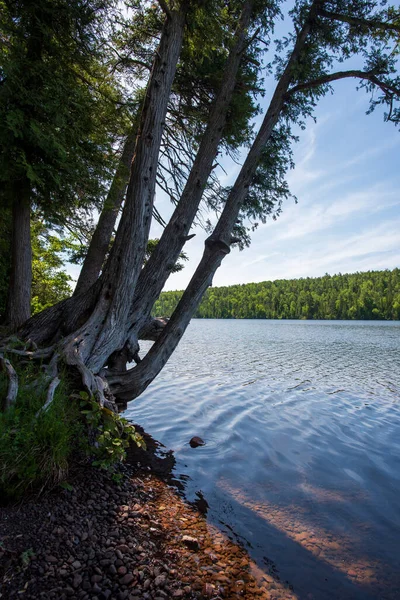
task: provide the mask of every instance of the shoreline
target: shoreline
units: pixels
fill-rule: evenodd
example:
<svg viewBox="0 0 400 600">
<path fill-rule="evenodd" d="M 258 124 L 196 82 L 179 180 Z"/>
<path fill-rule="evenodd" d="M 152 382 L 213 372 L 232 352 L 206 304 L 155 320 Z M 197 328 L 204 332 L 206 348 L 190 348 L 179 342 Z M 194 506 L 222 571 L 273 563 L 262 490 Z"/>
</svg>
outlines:
<svg viewBox="0 0 400 600">
<path fill-rule="evenodd" d="M 87 600 L 162 600 L 166 598 L 198 599 L 215 598 L 261 600 L 296 597 L 289 589 L 258 569 L 244 549 L 230 540 L 214 526 L 208 524 L 204 515 L 195 507 L 183 499 L 181 494 L 167 482 L 175 460 L 172 453 L 166 452 L 167 460 L 156 456 L 156 450 L 160 445 L 146 434 L 149 451 L 132 448 L 121 471 L 125 476 L 120 484 L 113 483 L 110 474 L 90 467 L 80 467 L 70 475 L 68 489 L 59 488 L 38 498 L 31 498 L 21 503 L 0 510 L 0 597 L 11 599 L 15 598 L 54 600 L 78 599 Z"/>
</svg>

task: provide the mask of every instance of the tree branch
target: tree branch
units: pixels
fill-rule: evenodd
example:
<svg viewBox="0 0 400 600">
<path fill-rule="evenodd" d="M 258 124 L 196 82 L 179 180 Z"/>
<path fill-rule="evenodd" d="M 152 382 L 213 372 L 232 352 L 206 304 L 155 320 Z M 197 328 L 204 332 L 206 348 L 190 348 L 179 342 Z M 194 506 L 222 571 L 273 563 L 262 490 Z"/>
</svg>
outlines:
<svg viewBox="0 0 400 600">
<path fill-rule="evenodd" d="M 157 0 L 159 5 L 164 13 L 169 18 L 171 17 L 171 13 L 169 8 L 165 0 Z"/>
<path fill-rule="evenodd" d="M 328 74 L 317 79 L 299 84 L 288 90 L 285 97 L 288 98 L 298 92 L 305 92 L 313 88 L 338 80 L 348 78 L 355 78 L 367 80 L 379 87 L 384 92 L 387 94 L 392 94 L 400 97 L 400 89 L 398 89 L 394 86 L 382 81 L 372 72 L 366 72 L 358 70 L 348 70 L 350 71 L 345 71 Z"/>
<path fill-rule="evenodd" d="M 322 8 L 320 8 L 318 12 L 320 16 L 334 20 L 340 21 L 351 25 L 368 27 L 370 29 L 382 29 L 386 30 L 393 31 L 400 33 L 400 25 L 395 24 L 391 23 L 386 23 L 381 21 L 364 19 L 327 11 Z"/>
</svg>

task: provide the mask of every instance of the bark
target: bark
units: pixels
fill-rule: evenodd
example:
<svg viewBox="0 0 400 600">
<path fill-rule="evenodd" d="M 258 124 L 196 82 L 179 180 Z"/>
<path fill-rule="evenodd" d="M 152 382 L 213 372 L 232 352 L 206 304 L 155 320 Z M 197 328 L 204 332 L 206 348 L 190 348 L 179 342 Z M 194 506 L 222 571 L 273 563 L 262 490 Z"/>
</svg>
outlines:
<svg viewBox="0 0 400 600">
<path fill-rule="evenodd" d="M 97 299 L 101 288 L 101 280 L 99 279 L 86 293 L 66 299 L 46 309 L 30 318 L 18 331 L 18 337 L 25 340 L 29 339 L 38 345 L 49 344 L 53 344 L 59 341 L 62 337 L 71 333 L 83 325 L 89 317 L 96 304 Z"/>
<path fill-rule="evenodd" d="M 188 234 L 197 212 L 218 151 L 237 79 L 238 71 L 243 54 L 248 42 L 247 30 L 251 20 L 253 5 L 253 1 L 246 1 L 236 30 L 231 49 L 225 68 L 221 86 L 210 112 L 209 120 L 201 141 L 195 160 L 179 202 L 156 247 L 140 274 L 135 291 L 135 298 L 130 315 L 131 328 L 143 339 L 139 333 L 148 319 L 152 308 L 172 270 L 188 238 Z"/>
<path fill-rule="evenodd" d="M 99 276 L 109 249 L 113 232 L 120 209 L 125 195 L 129 177 L 130 168 L 134 153 L 138 124 L 134 123 L 131 131 L 126 139 L 121 157 L 115 174 L 106 200 L 94 233 L 89 246 L 74 292 L 74 296 L 84 293 L 95 283 Z"/>
<path fill-rule="evenodd" d="M 182 43 L 185 20 L 185 11 L 172 11 L 166 20 L 147 89 L 124 208 L 114 243 L 101 278 L 101 290 L 94 311 L 84 326 L 64 341 L 62 350 L 71 362 L 80 368 L 84 365 L 95 373 L 99 372 L 113 352 L 121 350 L 125 343 L 129 326 L 129 314 L 132 304 L 135 287 L 144 260 L 152 214 L 159 151 L 169 98 Z"/>
<path fill-rule="evenodd" d="M 177 346 L 205 292 L 211 284 L 213 276 L 225 256 L 230 252 L 231 238 L 233 229 L 253 178 L 262 152 L 279 118 L 293 74 L 293 70 L 300 56 L 313 23 L 316 17 L 320 1 L 316 1 L 312 4 L 308 18 L 297 37 L 295 46 L 276 88 L 260 129 L 231 191 L 221 216 L 213 233 L 206 241 L 203 256 L 192 278 L 170 320 L 158 339 L 144 358 L 137 366 L 124 373 L 113 373 L 109 375 L 108 380 L 112 393 L 120 400 L 132 400 L 143 392 L 163 368 Z"/>
<path fill-rule="evenodd" d="M 32 258 L 30 224 L 30 185 L 28 180 L 25 179 L 15 183 L 12 214 L 11 268 L 11 272 L 7 304 L 5 316 L 5 322 L 14 330 L 23 324 L 30 317 L 31 311 L 32 262 Z"/>
</svg>

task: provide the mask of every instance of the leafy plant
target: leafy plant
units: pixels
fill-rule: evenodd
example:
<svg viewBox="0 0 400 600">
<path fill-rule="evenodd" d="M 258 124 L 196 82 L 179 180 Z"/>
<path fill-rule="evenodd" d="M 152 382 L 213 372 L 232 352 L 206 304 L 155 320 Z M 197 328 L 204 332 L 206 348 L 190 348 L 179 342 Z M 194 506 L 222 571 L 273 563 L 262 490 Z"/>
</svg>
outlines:
<svg viewBox="0 0 400 600">
<path fill-rule="evenodd" d="M 124 460 L 126 456 L 126 450 L 133 441 L 137 446 L 145 449 L 146 445 L 144 439 L 128 421 L 105 407 L 101 407 L 97 401 L 92 398 L 85 392 L 80 392 L 81 404 L 81 413 L 84 417 L 92 433 L 92 444 L 89 451 L 94 455 L 93 465 L 108 470 L 113 470 L 116 464 Z"/>
<path fill-rule="evenodd" d="M 27 567 L 29 565 L 30 561 L 34 555 L 34 552 L 32 548 L 30 548 L 22 552 L 22 553 L 20 557 L 23 567 Z"/>
</svg>

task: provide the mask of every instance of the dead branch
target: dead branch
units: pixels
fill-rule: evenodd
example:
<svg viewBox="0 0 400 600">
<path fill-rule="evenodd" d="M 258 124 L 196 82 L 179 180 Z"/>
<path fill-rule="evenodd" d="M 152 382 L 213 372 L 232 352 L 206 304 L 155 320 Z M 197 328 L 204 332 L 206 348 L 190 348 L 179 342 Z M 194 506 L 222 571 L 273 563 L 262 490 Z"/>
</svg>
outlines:
<svg viewBox="0 0 400 600">
<path fill-rule="evenodd" d="M 318 13 L 321 16 L 333 20 L 335 20 L 355 26 L 365 27 L 369 29 L 382 29 L 388 31 L 400 32 L 400 26 L 396 24 L 387 22 L 383 22 L 378 20 L 371 20 L 358 18 L 347 15 L 342 14 L 324 10 L 323 8 L 319 8 Z"/>
<path fill-rule="evenodd" d="M 166 317 L 159 317 L 155 318 L 149 318 L 147 322 L 144 324 L 139 333 L 139 339 L 145 340 L 156 341 L 161 334 L 167 324 L 169 319 Z"/>
</svg>

